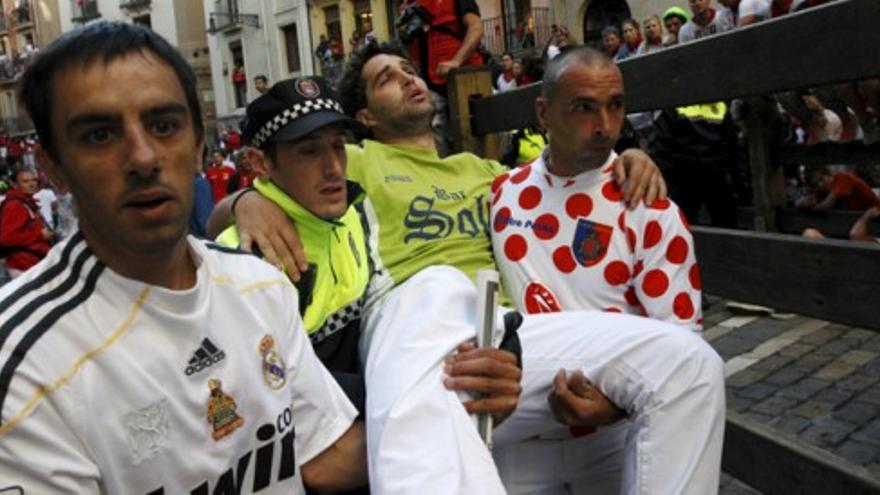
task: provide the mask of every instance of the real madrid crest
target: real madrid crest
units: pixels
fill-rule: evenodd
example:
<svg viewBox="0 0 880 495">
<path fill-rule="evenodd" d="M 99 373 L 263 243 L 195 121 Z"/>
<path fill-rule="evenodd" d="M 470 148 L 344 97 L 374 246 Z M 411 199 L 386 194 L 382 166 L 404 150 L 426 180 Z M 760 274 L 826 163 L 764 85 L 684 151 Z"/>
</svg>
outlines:
<svg viewBox="0 0 880 495">
<path fill-rule="evenodd" d="M 210 393 L 207 406 L 207 420 L 213 427 L 212 437 L 215 441 L 219 440 L 228 435 L 244 424 L 244 419 L 236 412 L 237 408 L 237 404 L 233 398 L 222 390 L 222 384 L 220 380 L 211 378 L 208 382 Z"/>
<path fill-rule="evenodd" d="M 297 80 L 295 84 L 296 91 L 305 98 L 310 99 L 318 97 L 320 94 L 320 89 L 316 82 L 312 79 L 308 78 L 302 78 Z"/>
<path fill-rule="evenodd" d="M 274 339 L 271 335 L 267 334 L 261 340 L 259 344 L 259 350 L 262 357 L 262 368 L 264 380 L 272 389 L 280 389 L 286 382 L 286 370 L 284 362 L 277 351 Z"/>
</svg>

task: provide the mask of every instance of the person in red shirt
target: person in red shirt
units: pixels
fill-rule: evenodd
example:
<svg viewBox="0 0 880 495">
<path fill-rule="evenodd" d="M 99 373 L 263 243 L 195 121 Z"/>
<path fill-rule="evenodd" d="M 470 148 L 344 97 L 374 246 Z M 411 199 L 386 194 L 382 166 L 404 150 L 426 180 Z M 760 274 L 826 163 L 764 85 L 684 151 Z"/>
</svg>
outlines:
<svg viewBox="0 0 880 495">
<path fill-rule="evenodd" d="M 33 195 L 39 188 L 36 173 L 22 169 L 15 174 L 14 188 L 8 191 L 4 200 L 0 207 L 0 248 L 6 257 L 7 268 L 11 277 L 16 277 L 42 260 L 50 249 L 50 241 L 55 235 L 45 224 Z"/>
<path fill-rule="evenodd" d="M 802 208 L 809 208 L 815 210 L 821 210 L 840 209 L 858 211 L 864 211 L 872 207 L 880 206 L 880 199 L 866 182 L 851 172 L 844 172 L 833 174 L 826 169 L 822 169 L 813 176 L 813 181 L 817 192 L 826 195 L 820 203 L 815 195 L 804 197 L 797 201 L 796 206 Z"/>
<path fill-rule="evenodd" d="M 229 186 L 229 182 L 235 172 L 234 169 L 225 165 L 225 157 L 222 151 L 214 151 L 212 155 L 212 160 L 209 164 L 205 172 L 205 177 L 210 184 L 212 189 L 212 196 L 215 204 L 221 201 L 227 195 L 227 191 Z"/>
<path fill-rule="evenodd" d="M 247 148 L 246 148 L 237 153 L 237 157 L 236 161 L 237 169 L 228 182 L 227 190 L 227 194 L 231 194 L 237 191 L 251 186 L 255 177 L 255 173 L 247 156 Z"/>
<path fill-rule="evenodd" d="M 241 135 L 238 130 L 234 129 L 230 129 L 226 135 L 224 140 L 228 151 L 232 152 L 238 151 L 241 147 Z"/>
</svg>

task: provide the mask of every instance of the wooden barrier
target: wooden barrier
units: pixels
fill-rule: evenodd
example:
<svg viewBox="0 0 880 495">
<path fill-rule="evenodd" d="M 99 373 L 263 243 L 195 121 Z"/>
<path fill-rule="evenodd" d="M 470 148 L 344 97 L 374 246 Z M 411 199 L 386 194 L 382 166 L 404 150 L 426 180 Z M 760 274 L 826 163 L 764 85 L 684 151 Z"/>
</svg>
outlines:
<svg viewBox="0 0 880 495">
<path fill-rule="evenodd" d="M 772 103 L 762 94 L 878 76 L 880 72 L 876 51 L 880 44 L 880 0 L 841 0 L 819 7 L 644 56 L 631 58 L 619 63 L 625 82 L 628 111 L 641 111 L 746 97 L 750 110 L 746 117 L 755 207 L 740 210 L 740 221 L 757 230 L 798 233 L 808 225 L 844 238 L 858 215 L 850 212 L 807 213 L 783 208 L 782 165 L 792 163 L 850 162 L 871 164 L 880 162 L 880 148 L 857 145 L 826 145 L 812 148 L 783 146 L 772 141 Z M 811 240 L 775 233 L 735 231 L 697 226 L 693 230 L 698 260 L 701 266 L 705 291 L 716 295 L 880 331 L 880 246 L 841 240 Z M 782 434 L 729 411 L 723 467 L 727 472 L 767 494 L 880 493 L 880 482 L 858 466 L 814 448 L 788 439 Z M 462 140 L 464 150 L 480 151 L 481 140 L 494 133 L 536 125 L 534 102 L 541 88 L 536 84 L 492 97 L 457 94 L 468 101 L 467 111 L 461 114 L 473 136 Z"/>
<path fill-rule="evenodd" d="M 828 237 L 834 238 L 847 239 L 852 226 L 861 216 L 861 212 L 840 210 L 820 211 L 802 210 L 788 207 L 778 209 L 776 213 L 778 232 L 788 234 L 800 235 L 807 228 L 816 228 Z M 739 207 L 737 211 L 737 227 L 744 229 L 752 229 L 754 222 L 755 209 L 751 207 Z M 880 222 L 871 222 L 868 230 L 871 235 L 880 238 Z"/>
</svg>

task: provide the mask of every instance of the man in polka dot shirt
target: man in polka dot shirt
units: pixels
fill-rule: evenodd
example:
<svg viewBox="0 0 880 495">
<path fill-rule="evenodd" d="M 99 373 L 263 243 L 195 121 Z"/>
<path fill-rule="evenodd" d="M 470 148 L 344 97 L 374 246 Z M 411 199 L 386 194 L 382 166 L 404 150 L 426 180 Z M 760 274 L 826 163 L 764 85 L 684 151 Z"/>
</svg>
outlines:
<svg viewBox="0 0 880 495">
<path fill-rule="evenodd" d="M 542 96 L 536 102 L 537 115 L 550 136 L 550 144 L 535 162 L 498 177 L 492 185 L 492 227 L 493 247 L 506 290 L 521 311 L 532 314 L 586 309 L 646 316 L 698 331 L 702 328 L 700 278 L 687 221 L 677 206 L 664 198 L 628 211 L 609 167 L 616 156 L 614 149 L 625 117 L 623 79 L 617 66 L 603 53 L 585 48 L 568 52 L 548 68 L 544 78 Z M 588 486 L 595 493 L 617 493 L 621 482 L 622 454 L 629 422 L 600 430 L 563 432 L 496 449 L 495 456 L 510 493 L 554 493 L 567 487 L 577 493 Z"/>
</svg>

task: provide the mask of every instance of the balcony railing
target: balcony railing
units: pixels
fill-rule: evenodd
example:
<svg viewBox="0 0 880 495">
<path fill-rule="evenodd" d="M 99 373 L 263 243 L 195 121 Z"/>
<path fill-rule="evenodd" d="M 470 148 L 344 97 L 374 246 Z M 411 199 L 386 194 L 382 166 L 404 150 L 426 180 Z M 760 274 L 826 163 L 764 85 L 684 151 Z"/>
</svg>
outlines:
<svg viewBox="0 0 880 495">
<path fill-rule="evenodd" d="M 13 52 L 12 55 L 6 54 L 0 54 L 0 82 L 4 82 L 16 80 L 33 61 L 36 53 L 36 49 L 24 50 L 20 52 Z"/>
<path fill-rule="evenodd" d="M 11 10 L 10 14 L 11 20 L 15 26 L 23 26 L 33 23 L 33 18 L 31 4 L 30 2 L 22 2 L 19 6 Z"/>
<path fill-rule="evenodd" d="M 239 9 L 238 0 L 215 0 L 215 10 L 210 13 L 209 21 L 208 32 L 212 34 L 219 32 L 235 29 L 239 29 L 244 25 L 260 28 L 259 17 L 254 14 L 241 13 Z"/>
<path fill-rule="evenodd" d="M 513 12 L 503 16 L 499 16 L 483 20 L 484 35 L 483 42 L 486 48 L 494 54 L 499 55 L 506 51 L 517 53 L 525 50 L 534 49 L 541 50 L 546 42 L 550 35 L 549 8 L 533 8 L 521 13 Z"/>
<path fill-rule="evenodd" d="M 73 16 L 72 21 L 75 23 L 84 23 L 102 16 L 98 11 L 98 7 L 97 0 L 74 0 L 73 5 Z"/>
<path fill-rule="evenodd" d="M 124 10 L 138 10 L 145 9 L 151 6 L 151 0 L 120 0 L 120 8 Z"/>
</svg>

